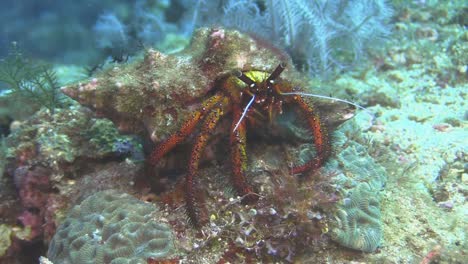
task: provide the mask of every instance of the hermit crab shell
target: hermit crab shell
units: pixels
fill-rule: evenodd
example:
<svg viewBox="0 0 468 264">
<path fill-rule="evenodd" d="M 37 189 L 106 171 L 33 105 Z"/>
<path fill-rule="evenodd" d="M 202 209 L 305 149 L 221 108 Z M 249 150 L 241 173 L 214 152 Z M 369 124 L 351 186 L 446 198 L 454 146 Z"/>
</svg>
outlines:
<svg viewBox="0 0 468 264">
<path fill-rule="evenodd" d="M 83 105 L 91 108 L 100 116 L 108 118 L 113 121 L 121 132 L 149 136 L 154 143 L 165 139 L 171 134 L 178 130 L 190 112 L 199 107 L 200 103 L 214 91 L 219 83 L 229 75 L 239 71 L 257 70 L 270 72 L 281 62 L 289 65 L 280 77 L 291 82 L 294 86 L 303 87 L 307 85 L 307 80 L 303 78 L 294 68 L 290 58 L 284 53 L 270 45 L 234 30 L 228 30 L 220 28 L 201 28 L 195 33 L 190 45 L 178 54 L 166 55 L 152 49 L 146 50 L 143 58 L 127 64 L 117 64 L 112 68 L 103 71 L 88 80 L 62 88 L 63 92 Z M 329 111 L 333 116 L 324 118 L 325 122 L 333 124 L 342 119 L 347 111 L 345 107 L 331 103 L 327 103 L 327 108 L 343 108 L 338 111 Z"/>
</svg>

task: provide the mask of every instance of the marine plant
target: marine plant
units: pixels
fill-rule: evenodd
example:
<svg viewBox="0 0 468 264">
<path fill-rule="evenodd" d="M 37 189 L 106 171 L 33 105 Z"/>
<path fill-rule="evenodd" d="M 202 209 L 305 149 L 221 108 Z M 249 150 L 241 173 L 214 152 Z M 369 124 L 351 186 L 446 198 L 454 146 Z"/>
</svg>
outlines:
<svg viewBox="0 0 468 264">
<path fill-rule="evenodd" d="M 385 0 L 334 0 L 330 1 L 282 0 L 270 0 L 254 1 L 250 0 L 206 1 L 192 1 L 192 5 L 195 9 L 198 24 L 206 25 L 219 24 L 252 34 L 272 42 L 287 51 L 291 56 L 298 67 L 313 75 L 318 75 L 322 77 L 333 70 L 340 70 L 356 63 L 365 53 L 368 48 L 389 34 L 389 27 L 388 22 L 393 12 L 391 7 Z M 218 16 L 211 10 L 219 10 Z"/>
<path fill-rule="evenodd" d="M 33 109 L 44 107 L 53 112 L 55 108 L 62 106 L 62 100 L 59 83 L 55 71 L 47 64 L 35 62 L 25 57 L 18 47 L 17 43 L 13 42 L 8 57 L 0 60 L 0 90 L 8 97 Z"/>
</svg>

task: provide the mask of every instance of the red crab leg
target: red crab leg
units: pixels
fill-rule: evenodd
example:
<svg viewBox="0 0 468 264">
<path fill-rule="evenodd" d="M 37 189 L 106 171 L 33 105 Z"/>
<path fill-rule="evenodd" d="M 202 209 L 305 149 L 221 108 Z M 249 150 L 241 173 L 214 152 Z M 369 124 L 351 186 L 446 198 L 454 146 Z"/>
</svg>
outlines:
<svg viewBox="0 0 468 264">
<path fill-rule="evenodd" d="M 191 153 L 188 171 L 185 180 L 185 191 L 186 211 L 189 218 L 192 224 L 196 227 L 200 227 L 200 223 L 197 212 L 195 192 L 195 184 L 194 179 L 198 173 L 200 160 L 206 146 L 207 141 L 214 130 L 219 120 L 224 114 L 223 110 L 219 108 L 215 108 L 210 111 L 207 116 L 203 124 L 201 131 L 197 137 Z"/>
<path fill-rule="evenodd" d="M 315 170 L 321 167 L 330 155 L 331 150 L 328 132 L 325 126 L 322 122 L 320 117 L 318 113 L 314 110 L 312 105 L 308 104 L 299 96 L 293 96 L 293 100 L 295 101 L 299 108 L 302 113 L 307 117 L 307 121 L 309 128 L 313 134 L 313 138 L 316 151 L 316 157 L 302 165 L 298 166 L 292 168 L 292 174 L 299 174 L 309 170 Z"/>
<path fill-rule="evenodd" d="M 231 154 L 233 175 L 232 179 L 234 186 L 236 190 L 240 196 L 244 196 L 243 201 L 248 203 L 256 201 L 258 197 L 254 195 L 251 188 L 247 183 L 245 176 L 245 172 L 247 168 L 246 143 L 246 125 L 245 118 L 240 121 L 235 130 L 234 129 L 237 123 L 241 119 L 242 112 L 238 104 L 233 107 L 233 121 L 231 129 L 230 141 L 231 147 Z"/>
<path fill-rule="evenodd" d="M 178 144 L 186 138 L 189 134 L 193 133 L 196 126 L 205 115 L 215 106 L 220 102 L 223 96 L 219 95 L 215 95 L 203 102 L 201 107 L 191 115 L 191 117 L 183 124 L 181 129 L 163 142 L 156 146 L 150 157 L 149 162 L 153 165 L 157 164 L 158 161 Z"/>
</svg>

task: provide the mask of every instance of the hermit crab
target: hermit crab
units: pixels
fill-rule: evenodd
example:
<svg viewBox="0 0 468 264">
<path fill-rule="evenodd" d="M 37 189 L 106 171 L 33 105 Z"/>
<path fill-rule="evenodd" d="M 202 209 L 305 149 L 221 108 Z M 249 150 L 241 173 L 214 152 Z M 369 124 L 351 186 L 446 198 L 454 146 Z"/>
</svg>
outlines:
<svg viewBox="0 0 468 264">
<path fill-rule="evenodd" d="M 307 132 L 314 148 L 313 155 L 304 162 L 297 162 L 288 169 L 293 174 L 301 174 L 319 169 L 331 155 L 330 131 L 354 115 L 348 104 L 345 108 L 335 100 L 325 103 L 318 101 L 311 102 L 309 95 L 303 89 L 309 83 L 294 68 L 289 57 L 273 47 L 237 31 L 216 28 L 212 29 L 202 28 L 196 32 L 189 47 L 178 53 L 171 55 L 166 55 L 154 50 L 148 50 L 142 60 L 124 65 L 118 65 L 97 75 L 88 82 L 81 83 L 63 88 L 64 93 L 95 110 L 97 114 L 111 119 L 121 132 L 137 134 L 144 138 L 153 140 L 154 144 L 149 144 L 147 163 L 151 167 L 160 166 L 165 156 L 179 145 L 190 142 L 192 150 L 190 156 L 183 189 L 188 217 L 195 226 L 201 226 L 203 221 L 198 214 L 203 207 L 197 197 L 198 174 L 201 160 L 213 132 L 216 128 L 229 136 L 229 150 L 232 170 L 230 180 L 234 189 L 244 202 L 249 203 L 256 201 L 258 196 L 248 182 L 247 148 L 249 143 L 248 132 L 267 128 L 286 112 L 294 114 Z M 231 124 L 226 126 L 226 120 Z"/>
<path fill-rule="evenodd" d="M 312 135 L 315 152 L 315 156 L 303 164 L 291 167 L 291 174 L 299 174 L 309 171 L 314 171 L 321 167 L 330 155 L 331 149 L 328 130 L 317 109 L 303 98 L 306 94 L 300 92 L 298 87 L 293 87 L 292 83 L 281 78 L 281 74 L 286 68 L 286 63 L 280 63 L 271 73 L 259 70 L 237 71 L 224 78 L 218 83 L 219 87 L 214 95 L 205 100 L 197 110 L 195 110 L 179 130 L 157 146 L 150 156 L 150 162 L 154 165 L 166 154 L 196 130 L 198 124 L 201 128 L 194 141 L 190 157 L 188 169 L 185 179 L 184 193 L 186 204 L 186 210 L 191 223 L 197 226 L 201 225 L 197 213 L 199 205 L 196 200 L 195 189 L 194 185 L 198 176 L 200 160 L 210 136 L 215 129 L 221 118 L 229 115 L 232 120 L 230 131 L 230 155 L 232 171 L 231 182 L 243 202 L 252 202 L 256 200 L 257 196 L 247 182 L 245 174 L 247 164 L 247 157 L 246 146 L 248 142 L 246 136 L 246 130 L 273 122 L 277 116 L 282 114 L 284 107 L 292 108 L 303 118 L 308 129 Z"/>
</svg>

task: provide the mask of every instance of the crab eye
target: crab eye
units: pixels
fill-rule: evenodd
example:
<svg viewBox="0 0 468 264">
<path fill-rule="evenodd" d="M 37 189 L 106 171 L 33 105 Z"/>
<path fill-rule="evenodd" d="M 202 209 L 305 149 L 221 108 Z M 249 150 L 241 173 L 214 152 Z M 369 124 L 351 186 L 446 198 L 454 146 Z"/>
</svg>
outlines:
<svg viewBox="0 0 468 264">
<path fill-rule="evenodd" d="M 275 69 L 267 79 L 267 83 L 269 83 L 273 84 L 275 79 L 279 76 L 286 67 L 287 64 L 283 62 L 281 62 Z"/>
<path fill-rule="evenodd" d="M 238 71 L 236 75 L 236 77 L 242 81 L 246 84 L 251 88 L 255 87 L 255 82 L 243 73 L 244 72 Z"/>
</svg>

